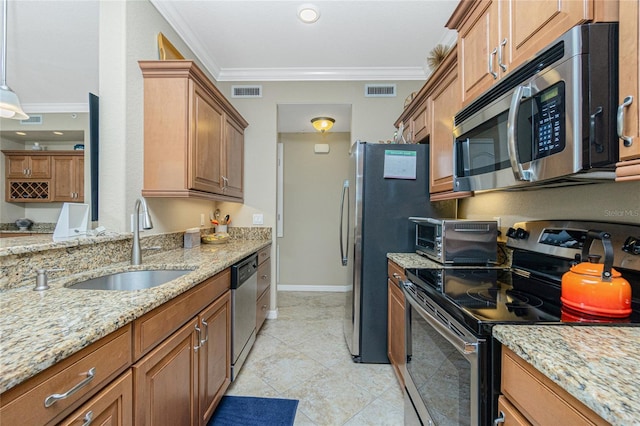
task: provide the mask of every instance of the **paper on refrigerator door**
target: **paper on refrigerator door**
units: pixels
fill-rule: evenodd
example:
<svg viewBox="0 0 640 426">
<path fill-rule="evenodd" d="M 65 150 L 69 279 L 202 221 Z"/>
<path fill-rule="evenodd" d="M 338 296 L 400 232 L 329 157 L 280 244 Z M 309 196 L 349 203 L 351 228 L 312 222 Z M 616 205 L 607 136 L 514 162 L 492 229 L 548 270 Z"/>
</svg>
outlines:
<svg viewBox="0 0 640 426">
<path fill-rule="evenodd" d="M 383 178 L 416 180 L 417 155 L 417 151 L 395 150 L 385 150 L 384 163 L 384 167 Z"/>
</svg>

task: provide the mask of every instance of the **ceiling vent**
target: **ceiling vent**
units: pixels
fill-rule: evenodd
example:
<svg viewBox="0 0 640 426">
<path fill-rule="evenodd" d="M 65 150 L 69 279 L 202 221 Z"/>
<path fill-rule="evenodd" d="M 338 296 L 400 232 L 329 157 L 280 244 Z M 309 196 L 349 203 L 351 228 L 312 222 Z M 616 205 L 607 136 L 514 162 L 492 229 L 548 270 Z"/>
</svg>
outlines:
<svg viewBox="0 0 640 426">
<path fill-rule="evenodd" d="M 396 97 L 396 84 L 365 84 L 365 97 Z"/>
<path fill-rule="evenodd" d="M 43 116 L 41 115 L 32 115 L 34 114 L 30 115 L 28 119 L 22 120 L 21 119 L 20 124 L 25 125 L 41 125 L 43 121 Z"/>
<path fill-rule="evenodd" d="M 232 98 L 262 98 L 262 85 L 252 86 L 244 85 L 240 86 L 236 85 L 232 87 Z"/>
</svg>

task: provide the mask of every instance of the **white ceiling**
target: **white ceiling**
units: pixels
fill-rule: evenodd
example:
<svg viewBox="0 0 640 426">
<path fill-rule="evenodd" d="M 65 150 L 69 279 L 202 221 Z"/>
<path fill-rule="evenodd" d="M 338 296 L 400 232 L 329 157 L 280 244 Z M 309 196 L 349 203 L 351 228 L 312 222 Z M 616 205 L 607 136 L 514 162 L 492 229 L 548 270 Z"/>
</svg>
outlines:
<svg viewBox="0 0 640 426">
<path fill-rule="evenodd" d="M 308 1 L 236 0 L 150 0 L 218 81 L 358 80 L 369 81 L 392 80 L 425 80 L 429 74 L 426 59 L 432 47 L 439 43 L 453 44 L 456 34 L 443 26 L 457 5 L 457 0 L 364 1 L 360 0 L 343 1 L 331 0 L 312 1 L 320 9 L 320 18 L 315 24 L 304 24 L 295 17 L 298 7 Z M 8 14 L 7 84 L 18 94 L 26 112 L 87 112 L 87 92 L 98 93 L 98 44 L 99 0 L 10 0 Z M 308 122 L 306 115 L 344 114 L 344 104 L 331 111 L 328 105 L 302 106 L 284 106 L 279 109 L 279 121 L 292 122 L 284 113 L 296 113 Z"/>
</svg>

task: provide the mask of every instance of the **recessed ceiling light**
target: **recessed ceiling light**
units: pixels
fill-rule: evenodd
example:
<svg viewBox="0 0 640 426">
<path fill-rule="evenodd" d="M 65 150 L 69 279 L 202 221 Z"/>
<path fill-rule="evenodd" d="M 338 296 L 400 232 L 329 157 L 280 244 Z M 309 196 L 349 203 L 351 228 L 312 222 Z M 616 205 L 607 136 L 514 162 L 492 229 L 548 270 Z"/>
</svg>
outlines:
<svg viewBox="0 0 640 426">
<path fill-rule="evenodd" d="M 320 15 L 318 8 L 314 5 L 310 4 L 302 4 L 298 9 L 298 16 L 301 21 L 305 23 L 314 23 L 319 19 Z"/>
<path fill-rule="evenodd" d="M 53 133 L 56 135 L 62 135 L 65 133 L 58 131 L 54 131 Z"/>
<path fill-rule="evenodd" d="M 15 131 L 16 135 L 24 136 L 28 135 L 24 132 L 16 131 L 16 133 Z"/>
</svg>

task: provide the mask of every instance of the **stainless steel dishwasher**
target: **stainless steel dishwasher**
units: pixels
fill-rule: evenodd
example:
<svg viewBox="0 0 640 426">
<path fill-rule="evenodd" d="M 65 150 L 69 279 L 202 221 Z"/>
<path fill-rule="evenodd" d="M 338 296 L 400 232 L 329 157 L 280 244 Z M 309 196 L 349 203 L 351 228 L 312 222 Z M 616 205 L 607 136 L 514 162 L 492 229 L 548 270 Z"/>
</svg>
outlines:
<svg viewBox="0 0 640 426">
<path fill-rule="evenodd" d="M 232 273 L 231 285 L 232 307 L 232 321 L 231 325 L 232 329 L 232 356 L 231 381 L 235 380 L 251 349 L 255 341 L 256 335 L 256 310 L 257 288 L 257 254 L 253 254 L 231 267 Z"/>
</svg>

